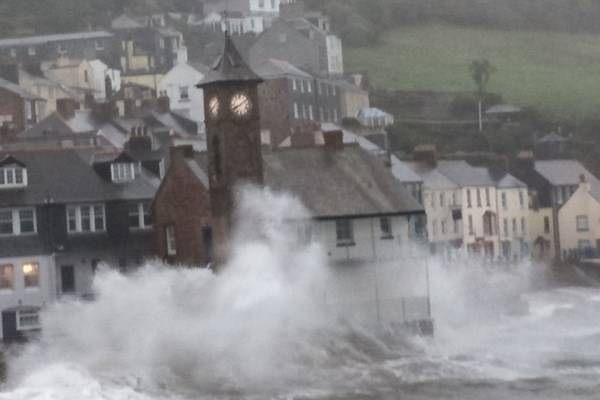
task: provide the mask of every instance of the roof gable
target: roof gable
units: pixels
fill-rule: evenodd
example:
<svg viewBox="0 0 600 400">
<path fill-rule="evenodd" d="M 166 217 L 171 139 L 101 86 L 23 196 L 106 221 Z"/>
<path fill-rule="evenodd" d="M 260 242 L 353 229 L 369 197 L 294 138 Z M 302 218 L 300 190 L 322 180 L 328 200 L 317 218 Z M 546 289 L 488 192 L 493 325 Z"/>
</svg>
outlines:
<svg viewBox="0 0 600 400">
<path fill-rule="evenodd" d="M 24 168 L 26 167 L 26 164 L 9 154 L 4 157 L 0 157 L 0 167 L 3 167 L 17 165 Z"/>
</svg>

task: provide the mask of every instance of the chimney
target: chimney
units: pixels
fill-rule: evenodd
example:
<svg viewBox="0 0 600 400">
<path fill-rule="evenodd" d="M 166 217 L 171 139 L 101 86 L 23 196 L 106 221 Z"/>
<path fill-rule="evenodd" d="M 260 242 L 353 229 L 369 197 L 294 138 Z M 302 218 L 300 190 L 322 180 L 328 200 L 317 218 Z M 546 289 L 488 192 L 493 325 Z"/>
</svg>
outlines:
<svg viewBox="0 0 600 400">
<path fill-rule="evenodd" d="M 438 158 L 437 149 L 435 145 L 429 144 L 420 145 L 416 146 L 413 152 L 413 157 L 415 161 L 423 162 L 432 167 L 436 167 Z"/>
<path fill-rule="evenodd" d="M 582 173 L 581 175 L 580 173 L 580 183 L 579 187 L 584 189 L 587 193 L 588 192 L 591 190 L 591 185 L 589 181 L 587 179 L 586 175 Z"/>
<path fill-rule="evenodd" d="M 179 146 L 174 146 L 170 147 L 170 159 L 173 160 L 177 158 L 188 159 L 193 159 L 194 157 L 194 150 L 192 145 L 181 145 Z"/>
<path fill-rule="evenodd" d="M 14 63 L 7 63 L 3 64 L 0 64 L 0 77 L 15 84 L 19 85 L 20 81 L 19 76 L 19 68 L 18 64 Z"/>
<path fill-rule="evenodd" d="M 170 111 L 170 100 L 168 96 L 164 95 L 158 98 L 156 102 L 156 111 L 161 114 L 169 113 Z"/>
<path fill-rule="evenodd" d="M 132 151 L 152 151 L 152 136 L 147 127 L 143 126 L 133 126 L 130 130 L 129 138 L 125 146 L 126 149 Z"/>
<path fill-rule="evenodd" d="M 73 99 L 67 98 L 56 99 L 56 111 L 63 119 L 68 120 L 72 119 L 75 115 L 75 110 L 79 108 L 77 103 Z"/>
<path fill-rule="evenodd" d="M 107 101 L 100 103 L 95 102 L 92 106 L 92 113 L 93 117 L 100 121 L 106 122 L 114 118 L 118 115 L 118 110 L 114 101 Z"/>
<path fill-rule="evenodd" d="M 324 143 L 324 147 L 329 150 L 339 150 L 344 147 L 343 140 L 343 130 L 334 130 L 332 131 L 324 131 L 323 134 Z"/>
</svg>

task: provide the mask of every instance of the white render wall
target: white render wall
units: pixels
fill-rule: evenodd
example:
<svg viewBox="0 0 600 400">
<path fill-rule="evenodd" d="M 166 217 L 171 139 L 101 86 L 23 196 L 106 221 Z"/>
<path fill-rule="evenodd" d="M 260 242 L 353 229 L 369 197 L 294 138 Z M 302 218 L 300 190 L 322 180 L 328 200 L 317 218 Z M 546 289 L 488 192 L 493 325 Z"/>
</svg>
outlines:
<svg viewBox="0 0 600 400">
<path fill-rule="evenodd" d="M 203 126 L 205 118 L 204 113 L 204 95 L 202 89 L 195 87 L 199 82 L 204 79 L 204 75 L 192 67 L 188 64 L 183 63 L 175 66 L 160 80 L 158 86 L 159 92 L 164 93 L 169 97 L 171 110 L 176 111 L 181 111 L 186 114 L 193 120 Z M 188 87 L 188 99 L 181 99 L 181 87 Z"/>
<path fill-rule="evenodd" d="M 341 39 L 334 35 L 329 34 L 326 38 L 327 53 L 328 65 L 328 70 L 329 74 L 336 75 L 342 75 L 344 72 L 343 48 Z"/>
<path fill-rule="evenodd" d="M 54 256 L 40 255 L 40 256 L 22 257 L 13 257 L 0 259 L 0 265 L 10 264 L 14 266 L 14 285 L 13 289 L 0 289 L 0 311 L 4 309 L 21 305 L 26 306 L 30 306 L 45 307 L 57 298 L 57 283 Z M 39 267 L 39 286 L 35 288 L 25 288 L 24 283 L 24 276 L 22 266 L 27 263 L 38 263 Z M 0 319 L 0 337 L 2 337 L 2 323 Z"/>
<path fill-rule="evenodd" d="M 507 259 L 521 259 L 523 255 L 521 250 L 521 242 L 524 242 L 527 248 L 531 249 L 529 230 L 529 201 L 527 188 L 500 188 L 497 192 L 497 203 L 499 208 L 498 219 L 498 226 L 501 241 L 510 243 L 510 250 Z M 506 199 L 506 208 L 502 203 L 502 195 L 504 192 Z M 504 223 L 505 218 L 508 226 L 507 232 L 505 232 Z M 513 221 L 516 221 L 516 230 L 513 229 Z M 501 249 L 500 255 L 504 256 Z"/>
<path fill-rule="evenodd" d="M 558 213 L 559 225 L 560 243 L 563 259 L 566 252 L 567 257 L 570 251 L 577 251 L 579 246 L 579 242 L 583 240 L 587 240 L 592 248 L 597 248 L 597 242 L 600 238 L 600 203 L 589 192 L 589 184 L 583 183 L 560 209 Z M 577 216 L 588 216 L 588 222 L 589 230 L 585 231 L 578 231 L 577 226 Z"/>
</svg>

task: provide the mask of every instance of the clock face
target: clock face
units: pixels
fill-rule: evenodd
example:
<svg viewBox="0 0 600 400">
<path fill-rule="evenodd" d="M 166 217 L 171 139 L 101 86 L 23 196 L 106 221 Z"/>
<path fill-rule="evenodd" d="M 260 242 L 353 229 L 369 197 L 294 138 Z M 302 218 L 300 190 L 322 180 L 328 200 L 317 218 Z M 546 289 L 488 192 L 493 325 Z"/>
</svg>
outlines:
<svg viewBox="0 0 600 400">
<path fill-rule="evenodd" d="M 241 117 L 247 115 L 250 111 L 252 106 L 251 102 L 249 98 L 246 94 L 242 93 L 237 93 L 231 98 L 231 102 L 230 106 L 232 111 L 234 115 Z"/>
<path fill-rule="evenodd" d="M 219 100 L 216 96 L 212 96 L 214 97 L 210 98 L 208 106 L 210 115 L 211 117 L 215 118 L 219 115 L 219 111 L 220 105 Z"/>
</svg>

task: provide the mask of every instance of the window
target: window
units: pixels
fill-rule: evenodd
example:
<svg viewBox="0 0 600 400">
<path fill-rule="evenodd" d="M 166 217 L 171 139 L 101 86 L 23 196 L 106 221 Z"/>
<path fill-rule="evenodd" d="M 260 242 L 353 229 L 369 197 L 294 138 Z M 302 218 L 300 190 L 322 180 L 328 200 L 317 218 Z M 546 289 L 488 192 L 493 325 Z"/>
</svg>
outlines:
<svg viewBox="0 0 600 400">
<path fill-rule="evenodd" d="M 471 193 L 470 189 L 467 189 L 467 207 L 470 208 L 472 207 L 471 194 Z"/>
<path fill-rule="evenodd" d="M 94 45 L 95 45 L 95 49 L 101 51 L 99 50 L 104 50 L 104 42 L 101 40 L 95 40 Z M 164 39 L 163 41 L 163 46 L 164 44 Z"/>
<path fill-rule="evenodd" d="M 438 222 L 435 218 L 432 222 L 432 236 L 437 236 L 438 232 Z"/>
<path fill-rule="evenodd" d="M 39 312 L 35 310 L 19 310 L 17 313 L 17 330 L 34 330 L 40 328 Z"/>
<path fill-rule="evenodd" d="M 469 215 L 468 218 L 468 223 L 469 233 L 470 235 L 474 235 L 473 219 L 472 215 Z"/>
<path fill-rule="evenodd" d="M 479 188 L 476 189 L 477 203 L 477 207 L 480 208 L 482 207 L 481 197 L 481 193 Z"/>
<path fill-rule="evenodd" d="M 519 203 L 521 208 L 524 208 L 524 194 L 522 190 L 519 190 Z"/>
<path fill-rule="evenodd" d="M 303 103 L 302 106 L 302 117 L 303 119 L 307 119 L 307 114 L 306 107 Z"/>
<path fill-rule="evenodd" d="M 353 221 L 348 219 L 336 220 L 336 237 L 338 245 L 347 246 L 354 245 L 353 225 Z"/>
<path fill-rule="evenodd" d="M 271 0 L 271 8 L 274 10 L 276 10 L 277 6 L 276 8 L 276 2 L 275 0 Z"/>
<path fill-rule="evenodd" d="M 258 8 L 262 9 L 263 8 L 265 7 L 265 1 L 263 0 L 259 0 L 258 4 Z"/>
<path fill-rule="evenodd" d="M 11 235 L 14 233 L 13 222 L 13 215 L 12 210 L 0 210 L 0 235 Z"/>
<path fill-rule="evenodd" d="M 175 229 L 174 225 L 169 225 L 165 227 L 165 236 L 167 252 L 167 255 L 172 256 L 176 255 L 176 244 Z"/>
<path fill-rule="evenodd" d="M 67 225 L 69 233 L 78 233 L 101 232 L 105 231 L 105 214 L 104 205 L 83 205 L 79 206 L 67 206 Z"/>
<path fill-rule="evenodd" d="M 431 208 L 434 209 L 435 207 L 435 201 L 436 195 L 435 197 L 435 192 L 431 192 Z"/>
<path fill-rule="evenodd" d="M 546 216 L 545 218 L 544 216 L 544 233 L 548 234 L 549 232 L 550 234 L 550 218 Z"/>
<path fill-rule="evenodd" d="M 0 265 L 0 289 L 14 289 L 14 266 L 10 264 Z"/>
<path fill-rule="evenodd" d="M 22 270 L 24 278 L 24 284 L 25 288 L 35 288 L 39 286 L 39 263 L 26 263 L 22 265 Z"/>
<path fill-rule="evenodd" d="M 320 96 L 322 93 L 322 83 L 319 81 L 317 81 L 316 84 L 317 90 L 317 92 Z"/>
<path fill-rule="evenodd" d="M 19 217 L 19 230 L 21 234 L 35 233 L 35 211 L 32 209 L 22 209 L 18 211 Z"/>
<path fill-rule="evenodd" d="M 442 235 L 445 235 L 447 231 L 446 226 L 446 220 L 442 220 L 444 221 L 441 221 L 441 231 Z"/>
<path fill-rule="evenodd" d="M 458 234 L 459 232 L 459 225 L 458 220 L 453 220 L 453 230 L 455 234 Z"/>
<path fill-rule="evenodd" d="M 513 234 L 515 234 L 516 236 L 517 230 L 517 222 L 516 218 L 513 218 L 512 221 L 512 230 Z"/>
<path fill-rule="evenodd" d="M 16 166 L 10 167 L 0 168 L 0 188 L 15 188 L 27 186 L 27 170 L 24 168 Z"/>
<path fill-rule="evenodd" d="M 300 115 L 299 117 L 299 108 L 297 103 L 295 101 L 294 106 L 294 117 L 295 119 L 299 119 Z"/>
<path fill-rule="evenodd" d="M 304 93 L 304 81 L 302 80 L 299 81 L 300 85 L 300 92 L 303 93 Z"/>
<path fill-rule="evenodd" d="M 489 188 L 486 187 L 485 189 L 486 205 L 488 207 L 490 207 L 491 206 L 490 201 L 490 192 Z"/>
<path fill-rule="evenodd" d="M 28 47 L 28 55 L 32 56 L 36 55 L 36 48 L 34 47 Z"/>
<path fill-rule="evenodd" d="M 452 192 L 452 205 L 455 206 L 457 205 L 457 197 L 456 192 Z"/>
<path fill-rule="evenodd" d="M 576 219 L 576 223 L 577 231 L 580 232 L 588 232 L 589 230 L 589 223 L 588 216 L 577 216 Z"/>
<path fill-rule="evenodd" d="M 445 194 L 446 193 L 442 192 L 440 194 L 440 207 L 444 207 L 445 205 Z"/>
<path fill-rule="evenodd" d="M 15 48 L 11 48 L 10 50 L 10 54 L 11 58 L 16 58 L 17 56 L 17 50 Z"/>
<path fill-rule="evenodd" d="M 521 219 L 521 232 L 523 236 L 526 235 L 526 220 L 523 216 Z"/>
<path fill-rule="evenodd" d="M 134 163 L 113 163 L 111 166 L 111 176 L 113 182 L 123 182 L 130 181 L 135 179 L 135 167 Z"/>
<path fill-rule="evenodd" d="M 335 110 L 334 108 L 333 113 L 334 122 L 337 122 L 338 120 L 338 112 L 336 108 Z"/>
<path fill-rule="evenodd" d="M 67 51 L 66 50 L 64 46 L 64 44 L 60 43 L 58 43 L 57 47 L 57 51 L 59 54 L 63 54 Z"/>
<path fill-rule="evenodd" d="M 150 209 L 149 204 L 145 203 L 131 203 L 128 207 L 128 213 L 129 227 L 133 229 L 146 229 L 151 227 Z"/>
<path fill-rule="evenodd" d="M 591 242 L 588 240 L 578 240 L 578 250 L 581 252 L 589 250 L 591 247 Z"/>
<path fill-rule="evenodd" d="M 503 228 L 504 236 L 508 237 L 509 236 L 508 219 L 509 218 L 504 218 L 503 221 Z"/>
<path fill-rule="evenodd" d="M 389 217 L 384 217 L 380 218 L 380 225 L 381 235 L 383 239 L 388 239 L 393 238 L 392 226 L 391 221 Z"/>
<path fill-rule="evenodd" d="M 312 85 L 310 81 L 307 81 L 307 91 L 308 93 L 312 93 Z"/>
<path fill-rule="evenodd" d="M 183 101 L 188 101 L 189 99 L 189 87 L 187 86 L 180 86 L 179 88 L 180 100 Z"/>
<path fill-rule="evenodd" d="M 0 235 L 20 235 L 36 233 L 36 216 L 35 209 L 31 208 L 26 208 L 24 209 L 4 209 L 0 210 Z"/>
<path fill-rule="evenodd" d="M 292 79 L 292 87 L 293 91 L 297 91 L 297 81 L 296 79 Z"/>
<path fill-rule="evenodd" d="M 89 82 L 89 75 L 87 70 L 84 70 L 84 82 L 87 83 Z"/>
<path fill-rule="evenodd" d="M 507 197 L 506 192 L 503 191 L 501 194 L 501 199 L 502 207 L 505 211 L 507 208 Z"/>
<path fill-rule="evenodd" d="M 310 120 L 314 120 L 313 106 L 311 105 L 309 105 L 309 118 Z"/>
</svg>

